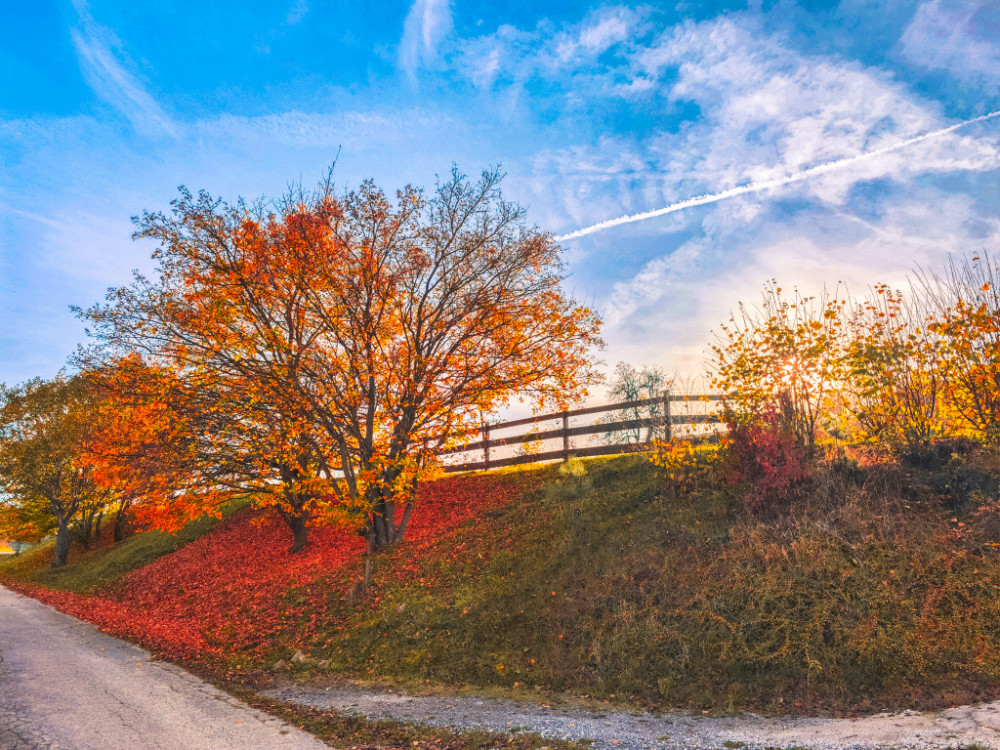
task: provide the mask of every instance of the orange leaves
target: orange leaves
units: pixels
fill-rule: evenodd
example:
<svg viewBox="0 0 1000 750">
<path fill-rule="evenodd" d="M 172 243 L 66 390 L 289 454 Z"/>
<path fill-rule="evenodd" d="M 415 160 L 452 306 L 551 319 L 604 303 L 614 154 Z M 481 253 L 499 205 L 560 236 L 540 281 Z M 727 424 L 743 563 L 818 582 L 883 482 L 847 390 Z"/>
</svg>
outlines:
<svg viewBox="0 0 1000 750">
<path fill-rule="evenodd" d="M 40 519 L 27 517 L 20 507 L 12 504 L 0 504 L 0 539 L 7 541 L 14 541 L 24 543 L 32 543 L 41 539 L 45 534 L 47 530 Z"/>
<path fill-rule="evenodd" d="M 407 187 L 392 201 L 369 180 L 356 191 L 335 196 L 327 181 L 313 194 L 293 193 L 266 209 L 241 202 L 233 206 L 183 190 L 171 216 L 144 214 L 137 235 L 160 241 L 158 277 L 109 294 L 110 304 L 86 312 L 110 350 L 131 352 L 148 365 L 171 371 L 174 381 L 169 400 L 180 463 L 174 465 L 174 493 L 164 484 L 149 494 L 151 508 L 190 504 L 206 507 L 227 492 L 254 492 L 256 504 L 276 506 L 293 528 L 308 519 L 350 524 L 367 512 L 370 526 L 392 521 L 393 504 L 412 506 L 413 485 L 436 470 L 425 440 L 459 431 L 516 394 L 562 404 L 583 394 L 593 374 L 589 358 L 600 324 L 594 312 L 575 303 L 560 287 L 559 249 L 548 235 L 525 228 L 523 209 L 499 199 L 500 172 L 492 169 L 475 184 L 456 172 L 430 197 Z M 138 421 L 161 418 L 136 412 Z"/>
<path fill-rule="evenodd" d="M 817 429 L 831 408 L 829 396 L 831 387 L 840 377 L 842 336 L 846 301 L 841 298 L 839 288 L 833 295 L 825 291 L 818 297 L 803 297 L 796 289 L 790 300 L 784 297 L 774 280 L 765 285 L 761 305 L 755 309 L 740 304 L 739 313 L 731 316 L 729 323 L 723 325 L 714 347 L 713 385 L 722 392 L 730 394 L 735 415 L 753 415 L 762 410 L 773 409 L 779 411 L 801 446 L 812 446 Z"/>
<path fill-rule="evenodd" d="M 987 442 L 1000 440 L 1000 300 L 995 281 L 1000 274 L 1000 258 L 985 254 L 952 262 L 941 275 L 920 272 L 911 277 L 907 292 L 877 283 L 867 298 L 847 303 L 827 298 L 785 300 L 773 283 L 766 288 L 763 307 L 753 310 L 741 305 L 712 347 L 715 357 L 715 386 L 733 395 L 735 405 L 749 413 L 770 403 L 787 419 L 788 415 L 801 424 L 814 423 L 841 437 L 868 439 L 915 448 L 944 435 L 965 434 Z"/>
</svg>

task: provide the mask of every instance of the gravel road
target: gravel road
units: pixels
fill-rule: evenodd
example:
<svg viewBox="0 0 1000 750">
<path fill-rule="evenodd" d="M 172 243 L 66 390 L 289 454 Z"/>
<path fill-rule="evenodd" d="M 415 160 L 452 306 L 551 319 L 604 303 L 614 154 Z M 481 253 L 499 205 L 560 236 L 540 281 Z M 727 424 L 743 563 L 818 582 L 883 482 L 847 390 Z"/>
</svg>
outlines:
<svg viewBox="0 0 1000 750">
<path fill-rule="evenodd" d="M 148 652 L 97 631 L 95 627 L 62 614 L 45 605 L 0 587 L 0 750 L 328 750 L 327 746 L 308 734 L 248 706 L 177 667 L 161 662 L 151 662 Z"/>
<path fill-rule="evenodd" d="M 734 717 L 691 716 L 686 714 L 651 715 L 563 710 L 501 700 L 460 697 L 418 697 L 396 692 L 390 693 L 348 688 L 313 688 L 293 686 L 264 692 L 272 698 L 379 718 L 450 728 L 507 731 L 517 728 L 547 737 L 575 740 L 593 739 L 595 750 L 640 750 L 658 748 L 710 749 L 717 750 L 727 746 L 753 748 L 804 748 L 823 750 L 959 748 L 976 744 L 983 748 L 1000 748 L 1000 702 L 951 709 L 938 713 L 909 712 L 856 719 L 801 718 L 789 719 L 766 718 L 750 714 Z"/>
</svg>

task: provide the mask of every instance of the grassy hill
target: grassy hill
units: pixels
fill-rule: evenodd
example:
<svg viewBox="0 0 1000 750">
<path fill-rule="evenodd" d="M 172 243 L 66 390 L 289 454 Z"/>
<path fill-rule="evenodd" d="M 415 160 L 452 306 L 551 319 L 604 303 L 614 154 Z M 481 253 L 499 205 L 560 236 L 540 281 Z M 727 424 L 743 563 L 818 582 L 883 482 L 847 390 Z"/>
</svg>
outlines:
<svg viewBox="0 0 1000 750">
<path fill-rule="evenodd" d="M 69 563 L 59 568 L 50 568 L 55 540 L 50 538 L 30 548 L 16 557 L 0 558 L 0 573 L 51 588 L 79 593 L 87 593 L 113 585 L 133 571 L 145 566 L 203 536 L 215 526 L 219 519 L 205 516 L 192 522 L 176 534 L 151 531 L 134 534 L 115 546 L 110 538 L 110 529 L 106 527 L 104 535 L 96 539 L 90 549 L 75 548 Z M 247 500 L 238 500 L 221 507 L 221 518 L 227 518 L 247 505 Z"/>
<path fill-rule="evenodd" d="M 680 706 L 703 709 L 836 710 L 944 705 L 998 694 L 1000 686 L 1000 470 L 996 455 L 961 444 L 949 444 L 910 462 L 856 452 L 834 452 L 820 461 L 788 510 L 762 517 L 744 509 L 744 488 L 709 480 L 693 491 L 683 491 L 640 456 L 584 462 L 585 472 L 573 477 L 552 467 L 506 474 L 452 477 L 424 486 L 407 543 L 375 561 L 372 587 L 361 591 L 361 539 L 341 531 L 317 529 L 306 552 L 288 556 L 286 532 L 277 520 L 243 509 L 176 551 L 138 568 L 146 534 L 91 558 L 63 575 L 32 572 L 26 561 L 0 563 L 0 572 L 46 586 L 33 594 L 162 651 L 244 672 L 281 667 L 299 650 L 311 659 L 291 668 L 406 683 L 492 688 L 529 695 L 542 689 L 661 707 Z"/>
</svg>

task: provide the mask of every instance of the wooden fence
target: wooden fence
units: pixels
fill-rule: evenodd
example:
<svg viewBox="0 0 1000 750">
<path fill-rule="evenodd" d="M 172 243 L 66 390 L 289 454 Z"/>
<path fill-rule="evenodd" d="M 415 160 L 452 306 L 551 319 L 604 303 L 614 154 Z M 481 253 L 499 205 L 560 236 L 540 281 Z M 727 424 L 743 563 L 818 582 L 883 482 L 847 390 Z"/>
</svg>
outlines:
<svg viewBox="0 0 1000 750">
<path fill-rule="evenodd" d="M 658 397 L 610 404 L 542 415 L 507 422 L 485 425 L 473 434 L 481 434 L 480 440 L 438 451 L 438 456 L 482 451 L 483 460 L 444 466 L 445 472 L 458 472 L 489 469 L 504 466 L 570 458 L 570 455 L 581 457 L 617 454 L 647 447 L 649 442 L 620 442 L 571 448 L 571 438 L 637 430 L 660 431 L 663 438 L 670 440 L 675 425 L 693 425 L 719 422 L 718 417 L 712 414 L 672 414 L 671 404 L 679 402 L 710 402 L 722 400 L 720 395 L 673 395 L 668 393 Z M 609 422 L 601 422 L 571 427 L 569 423 L 572 418 L 645 407 L 658 406 L 660 414 L 655 416 Z M 493 449 L 561 438 L 562 448 L 499 458 L 490 456 Z M 529 425 L 535 429 L 521 434 L 492 438 L 491 434 L 507 429 Z M 561 421 L 560 427 L 538 431 L 539 423 Z"/>
</svg>

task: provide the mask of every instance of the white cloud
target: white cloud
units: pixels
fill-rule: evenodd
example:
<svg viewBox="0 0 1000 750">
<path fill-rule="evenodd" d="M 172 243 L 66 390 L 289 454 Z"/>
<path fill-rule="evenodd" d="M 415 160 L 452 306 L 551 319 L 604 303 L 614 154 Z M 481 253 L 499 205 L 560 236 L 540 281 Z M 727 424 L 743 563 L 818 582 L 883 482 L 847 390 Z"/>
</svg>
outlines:
<svg viewBox="0 0 1000 750">
<path fill-rule="evenodd" d="M 263 142 L 299 148 L 336 148 L 342 146 L 349 146 L 360 149 L 389 141 L 411 140 L 427 133 L 440 133 L 442 129 L 457 128 L 458 124 L 444 117 L 421 110 L 409 110 L 401 112 L 381 111 L 361 111 L 338 114 L 314 113 L 292 110 L 274 114 L 255 116 L 226 115 L 200 121 L 193 126 L 194 134 L 232 143 L 254 143 Z M 408 125 L 406 129 L 399 128 L 402 121 Z"/>
<path fill-rule="evenodd" d="M 639 66 L 648 76 L 663 77 L 671 98 L 696 103 L 703 113 L 697 126 L 690 129 L 672 150 L 678 157 L 673 167 L 686 176 L 712 180 L 721 190 L 745 182 L 772 179 L 832 160 L 848 157 L 944 126 L 937 113 L 879 71 L 830 58 L 809 57 L 789 48 L 782 37 L 769 35 L 748 21 L 725 18 L 714 22 L 686 25 L 668 32 L 638 57 Z"/>
<path fill-rule="evenodd" d="M 1000 219 L 979 216 L 973 202 L 956 183 L 945 191 L 931 187 L 938 175 L 987 174 L 1000 171 L 1000 133 L 995 119 L 868 157 L 792 185 L 624 227 L 573 243 L 569 256 L 575 276 L 586 275 L 588 262 L 608 253 L 634 253 L 639 246 L 650 260 L 618 282 L 601 307 L 606 321 L 607 359 L 657 364 L 687 372 L 699 371 L 710 332 L 740 300 L 757 300 L 762 283 L 771 277 L 808 288 L 843 280 L 855 289 L 880 280 L 899 284 L 915 262 L 937 266 L 947 253 L 1000 246 Z M 551 148 L 534 156 L 529 171 L 518 176 L 537 221 L 563 232 L 603 219 L 657 208 L 681 199 L 809 170 L 821 164 L 859 156 L 957 123 L 938 103 L 923 98 L 886 71 L 841 58 L 804 52 L 745 13 L 669 28 L 654 38 L 630 39 L 616 75 L 638 96 L 656 95 L 696 109 L 697 118 L 668 130 L 651 117 L 649 129 Z M 590 281 L 607 288 L 607 276 Z M 880 214 L 869 222 L 859 211 Z"/>
<path fill-rule="evenodd" d="M 986 115 L 964 121 L 901 141 L 896 141 L 880 147 L 771 178 L 749 182 L 726 190 L 692 197 L 675 202 L 667 206 L 599 222 L 556 238 L 560 241 L 572 239 L 623 225 L 651 219 L 700 206 L 727 200 L 740 195 L 767 192 L 804 181 L 820 179 L 831 174 L 836 175 L 849 168 L 871 168 L 866 163 L 897 152 L 910 151 L 928 141 L 952 134 L 957 130 L 1000 116 L 1000 111 L 994 111 Z M 965 157 L 965 163 L 957 162 L 958 166 L 967 169 L 984 169 L 1000 165 L 997 155 L 987 151 L 978 159 Z M 947 163 L 947 171 L 956 171 L 956 162 L 952 161 Z M 845 200 L 842 194 L 838 200 Z"/>
<path fill-rule="evenodd" d="M 1000 248 L 1000 218 L 982 216 L 969 197 L 925 189 L 890 200 L 877 217 L 869 221 L 847 212 L 808 212 L 785 224 L 747 224 L 740 216 L 739 202 L 717 210 L 717 220 L 704 236 L 684 244 L 670 254 L 650 261 L 630 278 L 616 284 L 610 299 L 603 307 L 610 358 L 649 363 L 651 352 L 658 363 L 691 375 L 699 371 L 713 330 L 724 321 L 739 302 L 756 303 L 763 283 L 774 277 L 783 287 L 797 286 L 809 295 L 843 282 L 851 293 L 860 294 L 877 281 L 901 287 L 916 265 L 932 270 L 940 268 L 950 253 L 974 252 L 982 248 Z"/>
<path fill-rule="evenodd" d="M 411 76 L 421 67 L 433 66 L 437 63 L 439 56 L 438 50 L 439 46 L 452 30 L 452 18 L 449 0 L 415 0 L 405 20 L 403 34 L 399 47 L 399 60 L 402 67 Z"/>
<path fill-rule="evenodd" d="M 309 11 L 307 0 L 296 0 L 289 9 L 286 15 L 285 22 L 288 25 L 298 25 Z"/>
<path fill-rule="evenodd" d="M 699 24 L 687 23 L 668 30 L 633 54 L 634 69 L 669 99 L 696 104 L 700 117 L 674 132 L 657 129 L 592 144 L 569 145 L 538 158 L 534 172 L 539 195 L 553 219 L 551 226 L 566 230 L 631 213 L 646 211 L 699 195 L 724 191 L 749 183 L 776 180 L 832 162 L 858 157 L 955 124 L 942 116 L 939 105 L 923 100 L 883 71 L 833 57 L 812 56 L 790 48 L 783 37 L 768 33 L 747 17 L 737 15 Z M 804 198 L 835 207 L 843 205 L 856 185 L 884 179 L 906 184 L 921 175 L 967 171 L 986 171 L 1000 168 L 1000 135 L 993 120 L 895 150 L 855 160 L 844 167 L 761 195 Z"/>
<path fill-rule="evenodd" d="M 671 202 L 678 188 L 664 168 L 659 155 L 651 151 L 649 142 L 635 136 L 602 135 L 594 145 L 578 144 L 540 151 L 531 158 L 525 173 L 517 174 L 516 178 L 532 210 L 532 220 L 549 229 L 571 229 L 592 224 L 596 218 L 635 213 Z M 658 235 L 679 229 L 698 219 L 697 214 L 678 213 L 656 221 L 634 226 L 630 230 L 633 234 Z"/>
<path fill-rule="evenodd" d="M 1000 93 L 1000 38 L 996 34 L 1000 21 L 1000 6 L 990 0 L 929 0 L 920 6 L 900 40 L 903 54 L 916 65 L 933 70 L 946 70 L 970 86 L 976 86 L 991 94 Z"/>
<path fill-rule="evenodd" d="M 494 33 L 461 41 L 458 46 L 454 63 L 457 72 L 471 80 L 477 87 L 490 90 L 501 79 L 506 86 L 521 86 L 530 75 L 535 66 L 536 47 L 538 40 L 537 32 L 525 31 L 508 24 L 501 24 Z"/>
<path fill-rule="evenodd" d="M 648 30 L 648 9 L 634 9 L 621 6 L 609 6 L 592 11 L 577 23 L 559 29 L 545 19 L 532 30 L 521 30 L 505 23 L 493 33 L 462 41 L 457 45 L 454 66 L 458 73 L 467 77 L 483 89 L 500 85 L 517 88 L 534 78 L 559 81 L 569 88 L 586 92 L 586 98 L 604 95 L 621 96 L 616 79 L 621 60 L 615 60 L 606 66 L 600 61 L 601 56 L 612 50 L 621 55 L 626 55 L 637 46 Z"/>
<path fill-rule="evenodd" d="M 556 36 L 555 43 L 556 57 L 561 64 L 583 56 L 591 59 L 603 53 L 612 47 L 628 40 L 639 20 L 639 16 L 632 10 L 619 7 L 603 9 L 592 14 L 578 26 Z"/>
<path fill-rule="evenodd" d="M 136 75 L 128 70 L 129 65 L 122 42 L 108 29 L 96 23 L 90 15 L 85 0 L 74 0 L 74 6 L 78 12 L 79 26 L 71 31 L 71 36 L 81 69 L 94 92 L 103 100 L 118 110 L 144 135 L 177 137 L 179 128 L 145 88 Z"/>
</svg>

